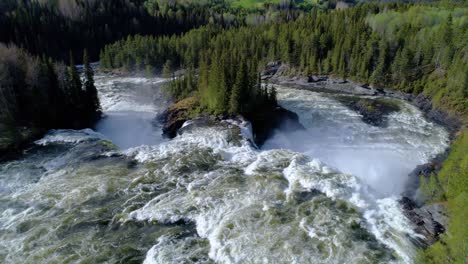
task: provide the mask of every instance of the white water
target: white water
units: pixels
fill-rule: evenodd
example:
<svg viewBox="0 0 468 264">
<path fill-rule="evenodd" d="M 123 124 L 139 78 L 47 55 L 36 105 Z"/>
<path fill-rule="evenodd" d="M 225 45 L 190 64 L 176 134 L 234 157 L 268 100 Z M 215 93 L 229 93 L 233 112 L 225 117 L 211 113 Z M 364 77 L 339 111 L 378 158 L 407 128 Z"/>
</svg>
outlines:
<svg viewBox="0 0 468 264">
<path fill-rule="evenodd" d="M 95 81 L 99 89 L 101 103 L 105 116 L 97 125 L 96 130 L 104 135 L 115 144 L 122 148 L 128 148 L 143 145 L 152 145 L 160 143 L 164 141 L 159 124 L 155 121 L 156 115 L 162 113 L 168 106 L 169 102 L 161 91 L 161 84 L 167 80 L 158 78 L 149 79 L 143 78 L 120 78 L 101 76 L 97 76 Z"/>
<path fill-rule="evenodd" d="M 397 200 L 406 176 L 416 164 L 423 163 L 446 147 L 447 135 L 443 129 L 426 121 L 419 111 L 401 101 L 402 111 L 391 116 L 388 128 L 374 128 L 363 123 L 358 116 L 335 101 L 320 94 L 283 88 L 279 89 L 280 104 L 298 114 L 307 131 L 290 135 L 278 134 L 268 142 L 264 150 L 256 150 L 249 142 L 249 124 L 241 121 L 230 121 L 210 126 L 187 125 L 183 134 L 170 141 L 161 139 L 158 125 L 153 126 L 152 112 L 158 113 L 162 108 L 151 103 L 152 99 L 139 97 L 139 88 L 150 82 L 143 79 L 125 80 L 102 77 L 97 79 L 101 100 L 107 115 L 113 112 L 131 118 L 127 111 L 134 107 L 138 115 L 149 113 L 131 126 L 141 124 L 141 129 L 125 131 L 126 118 L 102 122 L 98 133 L 91 131 L 54 131 L 38 142 L 42 147 L 19 160 L 0 165 L 0 199 L 3 212 L 0 216 L 0 262 L 15 263 L 23 259 L 28 263 L 79 260 L 116 262 L 128 256 L 152 263 L 411 263 L 416 250 L 407 237 L 415 236 L 411 225 L 401 213 Z M 135 158 L 141 165 L 130 169 L 124 158 L 112 157 L 116 150 L 107 148 L 102 138 L 112 139 L 126 156 Z M 95 220 L 112 219 L 109 225 L 97 225 Z M 137 133 L 132 138 L 127 133 Z"/>
<path fill-rule="evenodd" d="M 383 197 L 393 195 L 399 195 L 403 190 L 408 177 L 408 173 L 418 165 L 425 163 L 448 147 L 448 136 L 446 131 L 439 126 L 425 120 L 422 113 L 413 106 L 400 100 L 392 100 L 401 107 L 400 111 L 390 114 L 388 121 L 388 127 L 383 128 L 372 126 L 363 122 L 357 113 L 336 102 L 332 95 L 327 95 L 305 90 L 289 89 L 284 87 L 279 89 L 279 101 L 282 106 L 298 114 L 301 123 L 306 127 L 306 131 L 301 131 L 293 133 L 283 133 L 279 132 L 264 145 L 266 149 L 285 148 L 304 153 L 311 157 L 317 158 L 343 172 L 355 175 L 375 189 Z"/>
</svg>

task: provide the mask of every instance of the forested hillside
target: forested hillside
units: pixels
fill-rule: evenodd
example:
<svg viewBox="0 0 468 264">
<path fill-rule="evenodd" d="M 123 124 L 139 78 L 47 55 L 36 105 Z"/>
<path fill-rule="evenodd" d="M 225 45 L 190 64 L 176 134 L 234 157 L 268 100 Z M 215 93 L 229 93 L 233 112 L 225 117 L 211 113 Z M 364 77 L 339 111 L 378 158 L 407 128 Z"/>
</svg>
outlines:
<svg viewBox="0 0 468 264">
<path fill-rule="evenodd" d="M 324 0 L 0 0 L 0 160 L 9 151 L 17 151 L 50 129 L 62 128 L 79 129 L 92 127 L 102 114 L 91 62 L 99 60 L 102 72 L 161 74 L 172 79 L 164 89 L 183 107 L 186 115 L 175 123 L 182 125 L 188 118 L 201 113 L 222 118 L 240 115 L 257 118 L 252 130 L 271 122 L 276 111 L 297 121 L 299 116 L 278 106 L 276 88 L 263 81 L 261 73 L 269 65 L 285 65 L 283 75 L 314 80 L 321 76 L 354 81 L 365 87 L 391 89 L 421 97 L 433 108 L 461 120 L 462 128 L 454 134 L 455 139 L 440 172 L 421 177 L 421 191 L 426 202 L 446 205 L 451 220 L 446 233 L 440 236 L 440 240 L 419 255 L 420 263 L 468 263 L 467 247 L 468 189 L 468 138 L 466 134 L 468 115 L 468 1 Z M 99 223 L 108 234 L 107 225 L 117 224 L 107 219 L 125 219 L 106 212 L 99 212 L 107 218 L 98 221 L 93 217 L 81 223 L 71 223 L 67 215 L 64 237 Z M 355 209 L 336 205 L 334 201 L 330 203 L 327 215 L 359 215 Z M 353 220 L 350 233 L 353 239 L 374 243 L 367 232 L 361 234 L 361 224 Z M 144 128 L 154 129 L 152 112 L 136 112 L 124 118 L 114 118 L 113 122 L 134 119 L 140 115 L 148 115 Z M 304 192 L 294 198 L 304 204 L 325 195 Z M 36 222 L 22 222 L 12 234 L 26 233 Z M 58 248 L 72 251 L 84 244 L 80 240 L 78 244 L 42 249 L 52 252 Z M 182 236 L 193 232 L 195 222 L 177 221 L 177 225 L 191 225 Z M 425 126 L 414 137 L 424 137 L 434 132 Z M 125 245 L 124 250 L 142 257 L 141 250 Z M 125 159 L 123 174 L 128 174 L 132 163 Z M 203 160 L 201 173 L 213 168 L 212 163 L 205 165 Z M 136 126 L 125 138 L 132 138 L 141 127 Z M 42 237 L 40 230 L 29 243 L 37 247 L 35 239 Z M 100 206 L 114 200 L 106 198 L 97 200 Z M 107 93 L 119 97 L 110 84 Z M 116 187 L 104 188 L 115 197 Z M 417 118 L 403 120 L 425 120 L 420 111 Z M 402 146 L 412 145 L 413 141 L 404 139 Z M 190 171 L 193 161 L 188 165 L 180 172 Z M 78 71 L 76 64 L 84 64 L 83 72 Z M 210 151 L 201 150 L 197 155 L 208 155 Z M 438 140 L 442 150 L 447 140 Z M 239 227 L 229 223 L 229 232 Z M 81 252 L 75 252 L 77 260 L 84 256 Z M 123 126 L 111 127 L 111 134 Z M 280 172 L 264 170 L 270 176 Z M 157 226 L 158 233 L 169 226 Z M 354 241 L 337 239 L 347 245 Z M 332 226 L 330 236 L 338 230 Z M 334 240 L 329 249 L 337 248 Z M 348 117 L 341 121 L 348 126 Z M 316 250 L 324 251 L 321 243 Z M 108 212 L 120 211 L 114 207 Z M 138 81 L 133 87 L 141 88 Z M 202 240 L 203 247 L 210 243 Z M 16 200 L 10 204 L 23 204 Z M 7 254 L 1 251 L 0 259 Z M 294 204 L 286 199 L 284 204 Z M 280 189 L 281 197 L 287 198 Z M 297 127 L 304 128 L 296 121 Z"/>
<path fill-rule="evenodd" d="M 466 5 L 446 2 L 441 4 L 411 4 L 365 5 L 339 11 L 321 11 L 314 9 L 308 15 L 303 14 L 298 19 L 287 21 L 270 21 L 253 26 L 245 26 L 228 29 L 212 25 L 205 26 L 182 35 L 169 37 L 134 36 L 105 47 L 100 55 L 103 68 L 122 68 L 128 71 L 147 71 L 162 70 L 167 73 L 180 69 L 189 69 L 186 75 L 175 81 L 170 87 L 172 94 L 179 99 L 189 96 L 198 97 L 204 109 L 215 113 L 226 112 L 234 113 L 254 110 L 245 106 L 261 106 L 259 99 L 275 91 L 266 91 L 259 97 L 248 95 L 259 94 L 254 76 L 270 62 L 278 61 L 291 65 L 290 75 L 328 75 L 353 80 L 380 88 L 395 89 L 407 93 L 420 94 L 432 99 L 434 107 L 466 120 L 468 116 L 468 9 Z M 422 263 L 462 263 L 466 256 L 467 238 L 463 220 L 467 218 L 466 145 L 466 133 L 462 131 L 440 173 L 421 181 L 429 202 L 447 202 L 451 218 L 447 234 L 437 243 L 419 256 Z M 239 84 L 243 87 L 252 87 L 238 92 Z"/>
<path fill-rule="evenodd" d="M 3 0 L 0 4 L 0 42 L 7 43 L 12 43 L 27 50 L 32 54 L 49 56 L 59 60 L 68 60 L 68 51 L 72 50 L 76 61 L 81 62 L 82 52 L 85 48 L 89 51 L 91 59 L 97 59 L 99 51 L 105 44 L 136 34 L 149 35 L 165 35 L 178 34 L 208 23 L 226 26 L 234 26 L 261 23 L 268 20 L 290 19 L 299 15 L 299 9 L 310 9 L 312 5 L 304 5 L 307 1 L 296 3 L 292 1 L 182 1 L 150 0 L 120 0 L 104 1 L 82 0 L 59 1 L 55 0 Z"/>
<path fill-rule="evenodd" d="M 171 34 L 180 33 L 199 25 L 205 24 L 208 19 L 208 10 L 186 11 L 170 14 L 156 14 L 150 15 L 144 5 L 144 0 L 123 0 L 101 1 L 80 0 L 60 1 L 2 0 L 0 4 L 0 42 L 7 43 L 12 43 L 33 53 L 40 56 L 44 54 L 59 60 L 68 60 L 68 51 L 72 51 L 75 56 L 75 61 L 80 62 L 82 58 L 82 51 L 88 48 L 91 59 L 97 59 L 100 49 L 106 44 L 133 34 Z"/>
<path fill-rule="evenodd" d="M 259 62 L 259 69 L 269 62 L 278 61 L 290 64 L 293 68 L 290 74 L 303 75 L 324 74 L 347 78 L 379 87 L 389 88 L 417 94 L 421 93 L 433 99 L 434 105 L 438 108 L 465 116 L 467 112 L 467 86 L 468 82 L 467 45 L 468 23 L 466 7 L 456 6 L 445 8 L 428 5 L 416 6 L 400 4 L 389 6 L 367 5 L 341 11 L 327 12 L 314 11 L 310 14 L 293 21 L 282 23 L 267 23 L 252 27 L 243 27 L 226 30 L 215 26 L 207 26 L 187 33 L 182 36 L 164 37 L 131 37 L 106 47 L 100 55 L 103 68 L 123 68 L 128 70 L 161 69 L 166 63 L 175 69 L 184 68 L 198 68 L 204 59 L 208 64 L 217 60 L 220 53 L 225 52 L 237 60 L 242 56 Z M 238 67 L 227 63 L 227 67 Z"/>
<path fill-rule="evenodd" d="M 93 72 L 86 54 L 84 60 L 85 64 L 84 83 L 83 83 L 73 62 L 68 67 L 59 63 L 55 63 L 50 59 L 43 57 L 35 57 L 16 47 L 6 47 L 3 43 L 0 47 L 0 154 L 11 148 L 17 148 L 22 144 L 33 138 L 38 136 L 47 129 L 56 128 L 81 128 L 90 126 L 100 117 L 100 105 L 93 79 Z"/>
</svg>

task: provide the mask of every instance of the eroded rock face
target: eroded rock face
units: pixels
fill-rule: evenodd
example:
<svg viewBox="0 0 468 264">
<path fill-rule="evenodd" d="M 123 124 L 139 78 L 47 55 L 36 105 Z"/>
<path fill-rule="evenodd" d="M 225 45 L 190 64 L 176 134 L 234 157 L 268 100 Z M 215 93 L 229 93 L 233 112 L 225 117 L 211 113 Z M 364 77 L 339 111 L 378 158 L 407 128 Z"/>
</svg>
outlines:
<svg viewBox="0 0 468 264">
<path fill-rule="evenodd" d="M 373 126 L 385 127 L 387 124 L 387 119 L 388 115 L 394 112 L 399 111 L 399 107 L 396 105 L 386 101 L 377 99 L 368 99 L 353 97 L 342 97 L 338 99 L 350 109 L 362 115 L 362 119 L 364 122 Z"/>
<path fill-rule="evenodd" d="M 423 111 L 427 113 L 427 117 L 433 121 L 444 126 L 450 130 L 451 134 L 454 134 L 454 132 L 459 130 L 461 126 L 461 122 L 457 117 L 451 116 L 444 112 L 433 107 L 431 99 L 423 95 L 417 95 L 411 102 Z"/>
<path fill-rule="evenodd" d="M 300 123 L 297 114 L 290 111 L 279 106 L 266 106 L 247 113 L 241 113 L 242 117 L 235 115 L 227 115 L 229 114 L 214 116 L 207 114 L 200 114 L 196 110 L 200 105 L 197 99 L 193 97 L 189 97 L 176 103 L 171 106 L 158 117 L 159 121 L 163 124 L 162 130 L 164 135 L 170 138 L 177 136 L 179 129 L 181 129 L 185 122 L 189 120 L 197 119 L 197 123 L 202 122 L 214 122 L 229 119 L 243 119 L 243 117 L 252 124 L 252 130 L 254 137 L 254 143 L 258 146 L 260 146 L 273 134 L 274 130 L 286 131 L 294 131 L 302 129 L 306 129 Z"/>
<path fill-rule="evenodd" d="M 170 107 L 159 116 L 157 117 L 163 124 L 162 130 L 164 135 L 170 138 L 174 138 L 177 134 L 177 132 L 188 119 L 192 116 L 194 111 L 199 105 L 198 101 L 194 97 L 190 97 L 180 101 L 176 103 Z"/>
<path fill-rule="evenodd" d="M 267 108 L 256 111 L 251 113 L 247 113 L 244 115 L 246 119 L 250 121 L 252 125 L 255 142 L 257 146 L 261 146 L 272 135 L 275 130 L 286 131 L 290 132 L 305 129 L 303 125 L 299 121 L 298 115 L 295 113 L 283 108 L 278 106 L 274 108 Z"/>
<path fill-rule="evenodd" d="M 402 207 L 403 212 L 408 219 L 416 226 L 414 231 L 422 236 L 421 238 L 415 240 L 414 242 L 421 247 L 427 247 L 434 243 L 438 240 L 440 235 L 444 233 L 448 224 L 448 217 L 445 209 L 442 204 L 435 204 L 425 205 L 419 208 L 416 203 L 412 200 L 407 197 L 404 197 L 398 201 Z"/>
</svg>

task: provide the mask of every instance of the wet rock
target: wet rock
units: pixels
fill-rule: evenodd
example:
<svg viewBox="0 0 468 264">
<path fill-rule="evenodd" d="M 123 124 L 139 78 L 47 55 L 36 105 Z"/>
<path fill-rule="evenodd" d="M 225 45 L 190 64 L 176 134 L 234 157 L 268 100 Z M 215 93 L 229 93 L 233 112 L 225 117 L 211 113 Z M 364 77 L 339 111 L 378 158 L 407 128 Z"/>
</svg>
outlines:
<svg viewBox="0 0 468 264">
<path fill-rule="evenodd" d="M 178 129 L 177 134 L 181 134 L 192 131 L 197 128 L 203 127 L 207 127 L 220 125 L 220 121 L 224 119 L 227 119 L 229 117 L 217 117 L 206 114 L 202 114 L 185 122 L 183 126 Z"/>
<path fill-rule="evenodd" d="M 319 78 L 316 76 L 308 76 L 307 82 L 310 83 L 314 83 L 319 81 Z"/>
<path fill-rule="evenodd" d="M 266 77 L 269 76 L 275 75 L 278 71 L 281 65 L 281 63 L 279 62 L 270 62 L 270 64 L 269 62 L 263 71 L 262 71 L 261 75 Z"/>
<path fill-rule="evenodd" d="M 309 191 L 296 192 L 292 195 L 294 195 L 294 199 L 299 203 L 303 203 L 308 201 L 317 196 L 323 194 L 323 193 L 316 189 L 313 189 Z"/>
<path fill-rule="evenodd" d="M 362 119 L 364 122 L 373 126 L 386 127 L 388 119 L 388 115 L 399 110 L 398 106 L 392 103 L 381 100 L 371 99 L 367 99 L 351 97 L 340 97 L 339 101 L 346 105 L 350 109 L 362 115 Z"/>
<path fill-rule="evenodd" d="M 404 195 L 408 197 L 416 197 L 416 191 L 419 187 L 420 181 L 421 176 L 428 178 L 433 174 L 436 174 L 441 170 L 443 161 L 448 157 L 449 151 L 450 150 L 446 150 L 445 152 L 438 155 L 431 160 L 427 163 L 417 166 L 408 176 L 408 181 L 405 187 Z"/>
<path fill-rule="evenodd" d="M 231 119 L 238 119 L 243 117 L 251 123 L 255 144 L 260 147 L 276 130 L 288 132 L 305 129 L 299 121 L 298 115 L 290 111 L 278 106 L 267 106 L 248 113 L 242 113 L 242 117 L 230 115 L 213 116 L 200 114 L 196 116 L 192 114 L 199 105 L 195 98 L 191 97 L 180 101 L 168 108 L 162 115 L 158 117 L 163 124 L 163 134 L 169 138 L 173 138 L 179 133 L 192 129 L 197 126 L 211 125 L 222 120 Z M 191 121 L 184 127 L 182 126 L 189 120 Z"/>
<path fill-rule="evenodd" d="M 439 124 L 449 129 L 452 135 L 456 131 L 458 131 L 461 126 L 461 122 L 458 118 L 451 116 L 444 112 L 440 110 L 434 109 L 432 103 L 431 99 L 423 95 L 419 95 L 413 98 L 412 103 L 424 112 L 426 113 L 428 118 L 434 122 Z"/>
<path fill-rule="evenodd" d="M 164 135 L 170 138 L 174 138 L 177 134 L 177 131 L 181 128 L 186 121 L 190 119 L 194 111 L 199 105 L 198 101 L 193 97 L 189 97 L 174 104 L 165 111 L 159 116 L 157 117 L 163 124 L 162 130 Z"/>
<path fill-rule="evenodd" d="M 252 128 L 255 142 L 257 146 L 261 146 L 270 136 L 272 136 L 275 130 L 278 130 L 286 132 L 290 132 L 305 129 L 301 123 L 300 125 L 299 119 L 297 114 L 288 110 L 278 106 L 273 108 L 266 108 L 256 111 L 249 113 L 243 114 L 247 120 L 249 120 L 252 124 Z"/>
<path fill-rule="evenodd" d="M 448 224 L 448 217 L 445 209 L 442 204 L 435 204 L 427 205 L 420 207 L 412 200 L 408 197 L 404 197 L 399 200 L 399 202 L 402 207 L 404 215 L 414 224 L 414 231 L 422 237 L 415 239 L 414 243 L 419 246 L 424 248 L 429 246 L 434 243 L 439 239 L 440 235 L 444 233 Z"/>
</svg>

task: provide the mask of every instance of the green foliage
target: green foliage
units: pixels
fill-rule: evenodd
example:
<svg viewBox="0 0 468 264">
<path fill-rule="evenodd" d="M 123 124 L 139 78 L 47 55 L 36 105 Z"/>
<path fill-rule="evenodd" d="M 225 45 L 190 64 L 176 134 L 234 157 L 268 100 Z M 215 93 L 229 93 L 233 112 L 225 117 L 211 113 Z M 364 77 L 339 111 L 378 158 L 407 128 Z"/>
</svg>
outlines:
<svg viewBox="0 0 468 264">
<path fill-rule="evenodd" d="M 430 175 L 430 176 L 427 180 L 425 176 L 421 176 L 420 181 L 420 189 L 425 199 L 431 201 L 441 201 L 446 197 L 444 197 L 442 188 L 437 176 L 438 175 Z"/>
<path fill-rule="evenodd" d="M 222 101 L 214 98 L 226 97 L 222 93 L 230 95 L 236 70 L 229 68 L 238 66 L 239 54 L 246 55 L 248 68 L 256 60 L 261 66 L 270 61 L 280 60 L 292 66 L 292 73 L 313 74 L 327 74 L 350 78 L 382 87 L 391 88 L 414 93 L 423 93 L 432 98 L 435 106 L 452 113 L 467 115 L 468 103 L 467 94 L 468 76 L 467 49 L 468 33 L 466 7 L 447 8 L 421 4 L 417 5 L 394 4 L 389 6 L 363 5 L 341 11 L 327 12 L 313 11 L 293 21 L 284 21 L 280 23 L 265 23 L 254 26 L 227 29 L 219 26 L 209 25 L 189 32 L 180 36 L 166 37 L 131 37 L 107 46 L 101 54 L 104 67 L 115 68 L 142 69 L 149 64 L 160 70 L 167 60 L 171 60 L 175 68 L 198 68 L 204 59 L 212 72 L 216 72 L 219 82 L 202 78 L 208 90 L 215 90 L 220 92 L 215 96 L 213 91 L 206 102 L 213 109 L 226 110 L 224 105 L 214 106 L 214 102 Z M 425 21 L 416 11 L 433 14 L 436 18 Z M 217 72 L 219 61 L 224 59 L 229 66 L 223 71 Z M 418 16 L 417 24 L 408 17 Z M 386 27 L 381 21 L 393 21 Z M 435 11 L 440 10 L 442 15 L 437 15 Z M 208 58 L 200 58 L 202 54 Z M 403 19 L 399 21 L 393 17 Z"/>
<path fill-rule="evenodd" d="M 85 87 L 84 91 L 79 72 L 73 64 L 68 67 L 61 64 L 55 64 L 50 59 L 34 57 L 17 48 L 0 45 L 0 129 L 0 141 L 10 140 L 14 142 L 23 142 L 27 138 L 32 138 L 26 134 L 37 134 L 36 132 L 24 133 L 20 131 L 32 131 L 32 127 L 41 130 L 55 128 L 77 128 L 88 127 L 99 114 L 99 102 L 97 98 L 97 91 L 94 86 L 93 75 L 88 62 L 85 66 Z M 26 127 L 26 130 L 19 127 Z"/>
<path fill-rule="evenodd" d="M 426 187 L 427 182 L 423 182 L 422 189 L 427 189 L 434 192 L 430 194 L 436 194 L 440 192 L 441 187 L 447 199 L 448 209 L 450 215 L 450 220 L 447 234 L 442 236 L 441 240 L 422 253 L 420 257 L 420 262 L 425 263 L 466 263 L 468 260 L 468 230 L 466 227 L 466 219 L 468 219 L 468 184 L 468 136 L 464 130 L 453 144 L 448 158 L 444 161 L 443 166 L 437 177 L 439 182 L 437 187 L 434 182 L 436 177 L 433 175 L 429 181 L 430 186 Z M 440 195 L 434 195 L 432 201 L 440 201 Z"/>
<path fill-rule="evenodd" d="M 75 61 L 81 62 L 83 49 L 88 49 L 89 57 L 95 61 L 99 56 L 99 52 L 105 45 L 130 35 L 139 34 L 178 34 L 208 23 L 209 12 L 203 9 L 189 10 L 167 14 L 151 14 L 143 7 L 145 0 L 116 0 L 108 1 L 74 0 L 0 0 L 0 42 L 7 43 L 13 43 L 35 55 L 45 54 L 59 60 L 68 60 L 68 56 L 64 51 L 71 50 L 75 57 Z"/>
<path fill-rule="evenodd" d="M 452 148 L 449 156 L 445 162 L 444 160 L 443 166 L 441 170 L 438 175 L 439 180 L 444 188 L 445 195 L 449 200 L 454 199 L 464 192 L 468 192 L 468 157 L 467 153 L 468 149 L 468 136 L 465 132 L 460 135 L 456 141 L 452 144 Z"/>
<path fill-rule="evenodd" d="M 87 51 L 85 49 L 83 61 L 84 65 L 84 73 L 85 81 L 84 81 L 85 105 L 84 107 L 86 112 L 85 115 L 91 118 L 95 116 L 96 120 L 99 117 L 101 109 L 100 102 L 97 89 L 94 83 L 94 72 L 90 64 L 90 63 Z"/>
<path fill-rule="evenodd" d="M 104 67 L 142 70 L 149 65 L 159 70 L 170 59 L 174 68 L 198 68 L 204 60 L 206 68 L 199 73 L 204 76 L 201 80 L 211 95 L 204 99 L 205 90 L 200 90 L 204 104 L 217 111 L 227 111 L 229 101 L 216 105 L 231 94 L 236 75 L 235 67 L 239 67 L 240 54 L 246 56 L 249 72 L 253 73 L 251 64 L 256 61 L 263 65 L 270 61 L 280 60 L 292 66 L 292 73 L 313 74 L 328 74 L 348 78 L 382 87 L 397 89 L 407 92 L 422 93 L 433 98 L 434 106 L 449 112 L 468 116 L 468 49 L 468 15 L 466 8 L 458 7 L 446 10 L 444 6 L 420 5 L 413 6 L 404 4 L 387 6 L 363 5 L 341 11 L 323 13 L 316 10 L 296 20 L 279 23 L 267 23 L 256 26 L 225 29 L 219 26 L 208 25 L 179 36 L 167 37 L 150 37 L 134 36 L 107 46 L 100 55 Z M 418 24 L 408 18 L 419 12 L 434 14 L 433 10 L 442 11 L 438 18 L 426 21 L 418 14 Z M 226 69 L 219 71 L 221 61 L 226 61 Z M 379 21 L 393 21 L 386 27 Z M 398 21 L 393 17 L 401 17 L 402 21 Z M 216 97 L 214 91 L 218 92 Z"/>
</svg>

